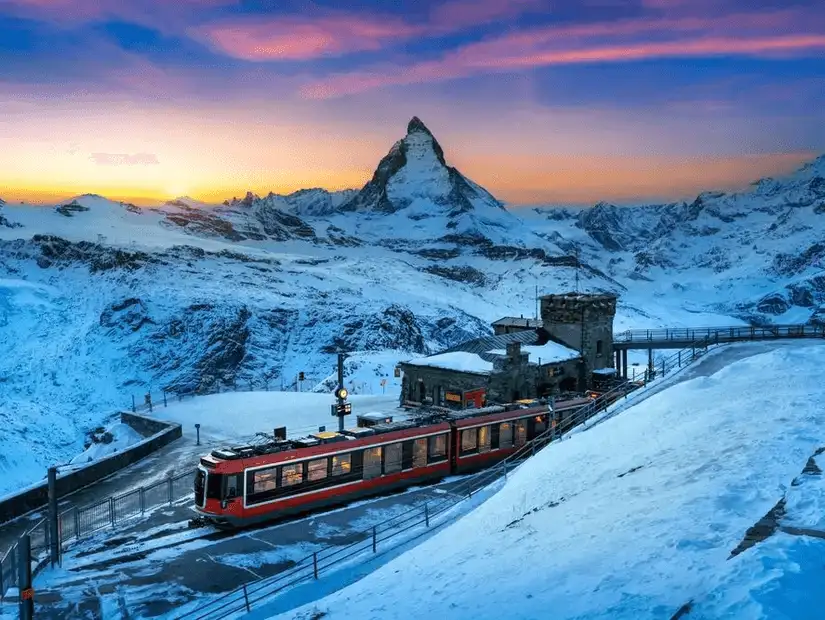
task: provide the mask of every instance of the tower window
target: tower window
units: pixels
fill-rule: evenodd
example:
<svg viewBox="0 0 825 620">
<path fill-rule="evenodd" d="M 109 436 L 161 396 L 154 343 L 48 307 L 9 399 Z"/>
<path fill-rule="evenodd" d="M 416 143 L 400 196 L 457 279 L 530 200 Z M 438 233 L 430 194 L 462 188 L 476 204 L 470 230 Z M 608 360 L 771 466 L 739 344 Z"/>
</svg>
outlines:
<svg viewBox="0 0 825 620">
<path fill-rule="evenodd" d="M 603 342 L 602 340 L 598 340 L 596 344 L 596 354 L 598 355 L 602 355 L 603 351 Z"/>
</svg>

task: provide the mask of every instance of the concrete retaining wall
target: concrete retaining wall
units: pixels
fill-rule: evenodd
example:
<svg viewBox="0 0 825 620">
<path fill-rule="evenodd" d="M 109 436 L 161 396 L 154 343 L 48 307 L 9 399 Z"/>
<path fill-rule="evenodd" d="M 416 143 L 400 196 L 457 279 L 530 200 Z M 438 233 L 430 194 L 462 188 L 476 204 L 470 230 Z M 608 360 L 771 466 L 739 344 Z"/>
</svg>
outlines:
<svg viewBox="0 0 825 620">
<path fill-rule="evenodd" d="M 112 475 L 131 465 L 182 436 L 182 429 L 179 424 L 164 422 L 133 413 L 121 412 L 121 421 L 130 426 L 147 438 L 123 451 L 57 476 L 56 488 L 59 499 Z M 3 498 L 0 502 L 0 523 L 4 523 L 34 510 L 48 506 L 48 487 L 45 481 L 32 486 L 16 494 Z"/>
</svg>

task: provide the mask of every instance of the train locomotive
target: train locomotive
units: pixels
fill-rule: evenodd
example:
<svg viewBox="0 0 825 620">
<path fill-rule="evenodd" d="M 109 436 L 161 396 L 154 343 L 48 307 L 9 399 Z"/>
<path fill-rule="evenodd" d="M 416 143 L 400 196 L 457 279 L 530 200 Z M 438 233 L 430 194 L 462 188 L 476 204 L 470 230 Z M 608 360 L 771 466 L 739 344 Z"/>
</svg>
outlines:
<svg viewBox="0 0 825 620">
<path fill-rule="evenodd" d="M 487 467 L 503 459 L 559 421 L 561 410 L 574 411 L 579 405 L 554 409 L 543 401 L 523 401 L 512 404 L 437 413 L 408 420 L 393 421 L 391 416 L 380 416 L 376 419 L 361 415 L 358 427 L 338 432 L 321 432 L 295 439 L 286 439 L 285 429 L 278 429 L 273 442 L 215 450 L 200 459 L 194 482 L 195 508 L 200 520 L 224 528 L 235 528 L 298 515 L 419 484 L 435 482 L 449 475 L 467 473 Z"/>
</svg>

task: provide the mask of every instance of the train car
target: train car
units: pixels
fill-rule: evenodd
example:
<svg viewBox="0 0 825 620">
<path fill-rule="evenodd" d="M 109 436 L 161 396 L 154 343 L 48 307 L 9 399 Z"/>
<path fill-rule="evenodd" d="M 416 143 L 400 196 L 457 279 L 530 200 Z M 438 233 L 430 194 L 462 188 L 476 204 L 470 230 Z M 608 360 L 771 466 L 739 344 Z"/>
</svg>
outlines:
<svg viewBox="0 0 825 620">
<path fill-rule="evenodd" d="M 324 432 L 293 440 L 280 439 L 261 445 L 216 450 L 201 458 L 195 477 L 195 509 L 203 520 L 222 527 L 236 527 L 293 516 L 418 484 L 435 482 L 449 475 L 481 469 L 501 460 L 549 427 L 551 407 L 541 404 L 536 406 L 512 405 L 431 415 L 421 419 L 386 423 L 336 432 Z"/>
<path fill-rule="evenodd" d="M 503 459 L 549 428 L 551 411 L 546 405 L 532 408 L 523 408 L 486 415 L 474 415 L 469 412 L 462 412 L 449 415 L 452 428 L 451 441 L 451 473 L 466 473 L 487 467 Z"/>
</svg>

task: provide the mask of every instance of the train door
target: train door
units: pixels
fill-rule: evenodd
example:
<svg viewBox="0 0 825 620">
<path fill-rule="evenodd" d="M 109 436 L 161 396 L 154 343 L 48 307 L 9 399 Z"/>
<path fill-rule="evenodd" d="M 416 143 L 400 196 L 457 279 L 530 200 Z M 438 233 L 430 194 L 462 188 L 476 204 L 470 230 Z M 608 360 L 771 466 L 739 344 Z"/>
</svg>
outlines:
<svg viewBox="0 0 825 620">
<path fill-rule="evenodd" d="M 457 463 L 457 459 L 460 447 L 460 431 L 456 427 L 452 426 L 450 430 L 449 448 L 450 470 L 452 474 L 456 474 L 458 468 Z"/>
</svg>

